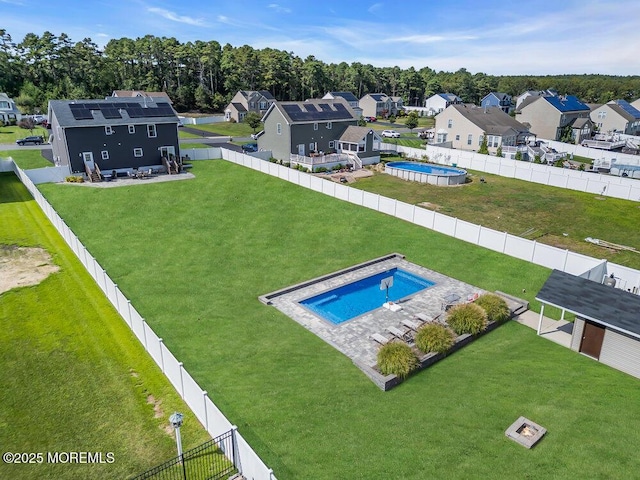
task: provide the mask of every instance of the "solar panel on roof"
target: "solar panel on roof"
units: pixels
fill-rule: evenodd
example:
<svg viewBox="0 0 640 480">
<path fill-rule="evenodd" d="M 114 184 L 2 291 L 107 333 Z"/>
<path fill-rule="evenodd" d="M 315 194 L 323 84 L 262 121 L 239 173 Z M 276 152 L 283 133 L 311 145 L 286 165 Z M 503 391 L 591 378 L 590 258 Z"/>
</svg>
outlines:
<svg viewBox="0 0 640 480">
<path fill-rule="evenodd" d="M 351 119 L 352 117 L 343 104 L 334 104 L 335 110 L 330 107 L 328 111 L 322 110 L 324 109 L 318 110 L 314 104 L 314 109 L 310 111 L 309 106 L 313 104 L 304 104 L 308 111 L 303 111 L 298 104 L 282 105 L 282 107 L 294 122 L 311 121 L 323 121 L 347 119 Z"/>
<path fill-rule="evenodd" d="M 625 111 L 637 119 L 640 118 L 640 111 L 631 105 L 631 104 L 624 100 L 615 100 L 616 104 L 622 108 Z"/>
<path fill-rule="evenodd" d="M 118 119 L 122 118 L 120 112 L 115 108 L 103 108 L 101 109 L 103 116 L 107 119 Z"/>
<path fill-rule="evenodd" d="M 144 117 L 145 115 L 142 108 L 138 106 L 139 107 L 131 107 L 127 108 L 127 112 L 130 117 L 133 118 L 137 118 Z"/>
<path fill-rule="evenodd" d="M 74 119 L 79 120 L 86 120 L 93 119 L 93 116 L 90 110 L 86 109 L 75 109 L 71 111 L 74 118 Z"/>
</svg>

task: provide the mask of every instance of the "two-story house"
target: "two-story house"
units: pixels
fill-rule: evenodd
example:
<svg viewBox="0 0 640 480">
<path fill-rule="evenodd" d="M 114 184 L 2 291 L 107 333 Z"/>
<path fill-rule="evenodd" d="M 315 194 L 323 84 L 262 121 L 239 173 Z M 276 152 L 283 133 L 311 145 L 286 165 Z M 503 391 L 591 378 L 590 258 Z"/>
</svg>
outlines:
<svg viewBox="0 0 640 480">
<path fill-rule="evenodd" d="M 525 99 L 516 110 L 516 119 L 523 124 L 528 124 L 532 133 L 540 138 L 552 140 L 560 140 L 565 134 L 567 129 L 571 128 L 572 143 L 581 143 L 583 139 L 587 139 L 591 137 L 592 124 L 590 118 L 591 108 L 576 97 L 571 95 L 545 95 L 541 96 L 531 96 Z"/>
<path fill-rule="evenodd" d="M 477 151 L 486 137 L 489 153 L 495 153 L 500 146 L 516 146 L 525 143 L 529 135 L 529 129 L 516 120 L 497 106 L 484 108 L 469 104 L 452 104 L 435 117 L 435 128 L 438 143 L 450 143 L 452 147 L 456 149 Z"/>
<path fill-rule="evenodd" d="M 484 108 L 485 107 L 498 107 L 502 109 L 505 113 L 509 114 L 513 109 L 512 101 L 512 97 L 506 93 L 500 92 L 491 92 L 482 98 L 480 106 Z"/>
<path fill-rule="evenodd" d="M 143 168 L 159 168 L 164 166 L 163 159 L 179 158 L 178 125 L 179 120 L 171 105 L 163 98 L 136 97 L 126 99 L 109 97 L 104 100 L 53 100 L 49 101 L 48 116 L 51 127 L 50 140 L 52 147 L 54 160 L 57 165 L 68 165 L 70 173 L 81 173 L 94 172 L 97 164 L 102 172 L 121 171 Z"/>
<path fill-rule="evenodd" d="M 620 99 L 611 101 L 603 105 L 598 106 L 591 110 L 590 119 L 601 133 L 622 133 L 630 135 L 640 135 L 640 111 L 628 102 Z"/>
<path fill-rule="evenodd" d="M 276 100 L 271 93 L 265 90 L 258 91 L 238 91 L 234 96 L 229 104 L 225 109 L 225 121 L 231 121 L 242 122 L 247 114 L 247 113 L 252 112 L 258 113 L 262 117 L 269 108 Z"/>
<path fill-rule="evenodd" d="M 359 101 L 359 106 L 362 110 L 362 115 L 365 117 L 379 117 L 386 118 L 392 115 L 397 115 L 404 107 L 403 101 L 401 97 L 393 96 L 389 96 L 383 93 L 374 93 L 363 96 Z"/>
<path fill-rule="evenodd" d="M 461 104 L 463 103 L 461 98 L 454 94 L 450 93 L 439 93 L 425 99 L 424 106 L 427 110 L 428 116 L 434 116 L 446 109 L 449 105 Z"/>
<path fill-rule="evenodd" d="M 6 124 L 15 124 L 22 118 L 22 114 L 17 107 L 14 101 L 5 93 L 0 93 L 0 121 Z"/>
<path fill-rule="evenodd" d="M 363 112 L 359 105 L 359 101 L 353 93 L 349 92 L 327 92 L 321 99 L 336 100 L 342 100 L 346 102 L 354 111 L 358 117 L 363 116 Z"/>
<path fill-rule="evenodd" d="M 345 101 L 314 99 L 303 102 L 277 102 L 272 105 L 262 119 L 265 131 L 258 137 L 258 146 L 260 150 L 269 150 L 274 158 L 283 161 L 318 166 L 341 163 L 345 164 L 350 163 L 359 166 L 379 162 L 379 151 L 380 137 L 370 128 L 357 126 L 359 117 Z"/>
</svg>

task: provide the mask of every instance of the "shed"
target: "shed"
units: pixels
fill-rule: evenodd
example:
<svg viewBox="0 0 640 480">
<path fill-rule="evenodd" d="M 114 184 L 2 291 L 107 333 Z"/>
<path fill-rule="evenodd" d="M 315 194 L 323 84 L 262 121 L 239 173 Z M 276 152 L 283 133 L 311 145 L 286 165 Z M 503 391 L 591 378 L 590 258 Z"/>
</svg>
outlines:
<svg viewBox="0 0 640 480">
<path fill-rule="evenodd" d="M 541 319 L 544 312 L 544 305 L 553 306 L 575 315 L 570 348 L 612 367 L 636 377 L 640 379 L 640 296 L 630 292 L 560 271 L 554 270 L 538 293 L 536 299 L 542 302 Z"/>
</svg>

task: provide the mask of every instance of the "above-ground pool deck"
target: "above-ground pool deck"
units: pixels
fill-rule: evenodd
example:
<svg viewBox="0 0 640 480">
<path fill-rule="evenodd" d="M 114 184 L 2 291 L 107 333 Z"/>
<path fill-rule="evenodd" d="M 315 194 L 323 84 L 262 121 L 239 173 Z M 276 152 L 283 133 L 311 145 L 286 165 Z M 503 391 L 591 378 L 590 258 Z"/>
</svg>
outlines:
<svg viewBox="0 0 640 480">
<path fill-rule="evenodd" d="M 390 337 L 386 331 L 388 327 L 400 327 L 403 319 L 411 320 L 417 313 L 433 319 L 443 312 L 443 306 L 446 302 L 445 298 L 453 294 L 459 297 L 463 302 L 471 295 L 485 293 L 481 289 L 409 262 L 401 254 L 392 254 L 271 293 L 260 297 L 262 302 L 273 306 L 319 337 L 351 359 L 356 365 L 370 367 L 376 364 L 379 345 L 370 336 L 375 333 Z M 402 310 L 394 312 L 381 307 L 339 324 L 333 324 L 308 310 L 298 302 L 323 292 L 393 268 L 399 268 L 434 282 L 433 286 L 418 292 L 401 302 Z"/>
<path fill-rule="evenodd" d="M 405 180 L 444 186 L 457 185 L 465 184 L 467 172 L 463 169 L 423 163 L 417 162 L 401 161 L 403 162 L 390 162 L 385 165 L 385 173 L 401 178 Z"/>
</svg>

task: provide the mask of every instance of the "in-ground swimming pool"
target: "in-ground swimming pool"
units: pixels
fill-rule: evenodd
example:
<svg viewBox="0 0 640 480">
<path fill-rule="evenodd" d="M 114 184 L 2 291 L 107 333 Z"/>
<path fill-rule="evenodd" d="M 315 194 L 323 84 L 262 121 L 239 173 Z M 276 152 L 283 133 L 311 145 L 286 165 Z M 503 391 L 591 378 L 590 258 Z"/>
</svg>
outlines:
<svg viewBox="0 0 640 480">
<path fill-rule="evenodd" d="M 464 184 L 466 180 L 466 170 L 458 168 L 415 162 L 405 162 L 390 162 L 386 164 L 384 172 L 407 180 L 438 185 L 453 185 Z"/>
<path fill-rule="evenodd" d="M 373 310 L 381 307 L 386 300 L 386 290 L 380 290 L 381 281 L 389 277 L 393 277 L 393 285 L 388 289 L 389 301 L 397 301 L 417 292 L 435 285 L 435 283 L 409 272 L 396 268 L 394 268 L 342 286 L 301 301 L 299 303 L 313 312 L 334 324 L 339 324 Z"/>
</svg>

